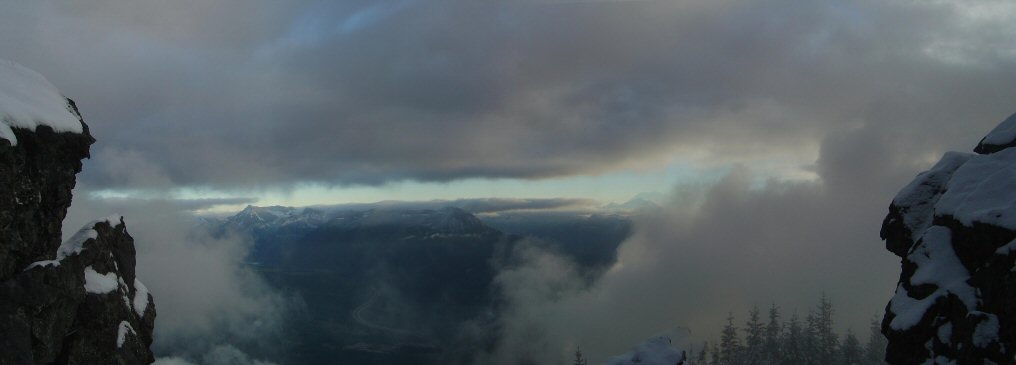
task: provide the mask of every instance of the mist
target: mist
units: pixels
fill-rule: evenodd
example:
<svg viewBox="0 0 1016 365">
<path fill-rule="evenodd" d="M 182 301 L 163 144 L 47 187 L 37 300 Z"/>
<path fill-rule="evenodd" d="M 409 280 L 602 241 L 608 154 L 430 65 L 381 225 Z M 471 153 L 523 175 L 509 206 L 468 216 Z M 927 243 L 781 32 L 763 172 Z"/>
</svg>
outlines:
<svg viewBox="0 0 1016 365">
<path fill-rule="evenodd" d="M 600 362 L 652 336 L 667 333 L 685 333 L 679 346 L 700 348 L 702 341 L 715 341 L 729 312 L 733 312 L 740 327 L 750 307 L 780 306 L 784 318 L 807 315 L 823 293 L 833 301 L 838 332 L 863 332 L 892 296 L 898 271 L 898 260 L 885 250 L 877 231 L 896 190 L 926 163 L 897 153 L 898 149 L 912 147 L 895 141 L 890 134 L 867 126 L 827 136 L 814 169 L 821 178 L 815 180 L 793 181 L 760 178 L 745 167 L 736 168 L 714 185 L 675 185 L 661 213 L 637 217 L 633 235 L 618 248 L 618 261 L 597 281 L 589 286 L 566 258 L 534 248 L 519 251 L 522 264 L 502 270 L 496 280 L 509 305 L 499 323 L 503 332 L 497 347 L 478 359 L 475 364 L 564 361 L 580 346 L 592 362 Z"/>
<path fill-rule="evenodd" d="M 94 218 L 116 214 L 123 215 L 129 232 L 134 238 L 137 251 L 137 276 L 150 290 L 155 299 L 157 313 L 153 349 L 162 364 L 184 364 L 191 360 L 204 365 L 246 364 L 262 360 L 239 349 L 257 347 L 261 356 L 286 351 L 279 340 L 283 336 L 285 319 L 300 312 L 300 300 L 279 292 L 267 285 L 258 274 L 245 265 L 244 260 L 251 245 L 250 239 L 238 236 L 212 237 L 194 229 L 198 221 L 186 208 L 197 209 L 205 206 L 192 201 L 183 203 L 164 200 L 97 199 L 84 194 L 75 194 L 74 201 L 65 219 L 63 232 L 66 237 Z M 207 204 L 223 203 L 210 199 Z"/>
</svg>

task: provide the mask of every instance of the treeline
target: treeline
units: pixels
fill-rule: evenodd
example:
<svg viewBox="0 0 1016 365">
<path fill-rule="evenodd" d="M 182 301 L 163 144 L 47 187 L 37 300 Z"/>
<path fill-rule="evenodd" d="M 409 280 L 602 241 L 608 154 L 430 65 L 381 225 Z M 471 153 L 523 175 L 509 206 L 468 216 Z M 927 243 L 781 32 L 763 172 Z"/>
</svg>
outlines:
<svg viewBox="0 0 1016 365">
<path fill-rule="evenodd" d="M 769 308 L 768 319 L 764 321 L 758 306 L 748 312 L 748 319 L 741 328 L 737 326 L 732 312 L 728 317 L 718 342 L 704 344 L 703 348 L 689 352 L 689 365 L 804 365 L 820 364 L 825 365 L 883 365 L 887 340 L 880 332 L 879 322 L 873 319 L 870 325 L 866 343 L 862 343 L 851 329 L 841 339 L 833 330 L 833 305 L 823 293 L 817 306 L 811 310 L 802 321 L 795 312 L 789 319 L 784 320 L 779 308 L 774 305 Z"/>
</svg>

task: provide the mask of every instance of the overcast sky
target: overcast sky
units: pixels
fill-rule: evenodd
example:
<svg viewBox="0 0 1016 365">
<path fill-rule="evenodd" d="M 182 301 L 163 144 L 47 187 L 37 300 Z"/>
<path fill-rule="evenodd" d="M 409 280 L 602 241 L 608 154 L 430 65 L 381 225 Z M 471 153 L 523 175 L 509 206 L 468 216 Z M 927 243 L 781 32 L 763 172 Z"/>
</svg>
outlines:
<svg viewBox="0 0 1016 365">
<path fill-rule="evenodd" d="M 82 178 L 88 189 L 183 189 L 275 197 L 342 195 L 330 187 L 393 185 L 398 189 L 362 191 L 357 195 L 393 192 L 416 198 L 485 189 L 513 196 L 532 189 L 543 195 L 560 195 L 581 185 L 581 193 L 609 195 L 608 190 L 666 189 L 676 181 L 737 162 L 771 177 L 814 178 L 812 168 L 825 136 L 866 126 L 907 141 L 909 157 L 926 160 L 948 148 L 968 148 L 987 130 L 1016 109 L 1016 51 L 1014 5 L 1005 1 L 550 1 L 291 1 L 251 0 L 102 1 L 37 1 L 8 3 L 0 16 L 2 56 L 40 71 L 80 106 L 98 141 Z M 457 187 L 409 182 L 456 182 Z"/>
<path fill-rule="evenodd" d="M 725 242 L 704 227 L 714 227 L 742 245 L 763 234 L 763 256 L 787 278 L 815 274 L 844 288 L 833 297 L 863 307 L 846 315 L 861 323 L 895 279 L 894 263 L 877 238 L 878 226 L 895 191 L 948 150 L 969 151 L 985 133 L 1016 109 L 1016 4 L 1010 1 L 882 0 L 878 1 L 790 0 L 583 1 L 577 0 L 453 1 L 141 0 L 5 2 L 0 17 L 0 56 L 36 69 L 76 102 L 98 141 L 80 179 L 79 192 L 121 197 L 216 199 L 223 201 L 295 204 L 490 197 L 622 200 L 641 191 L 700 191 L 701 209 L 673 218 L 689 229 L 676 233 L 666 222 L 642 227 L 621 257 L 651 268 L 663 265 L 641 259 L 637 247 L 678 254 L 653 242 Z M 787 266 L 783 259 L 794 251 L 843 262 L 829 266 L 812 261 Z M 607 293 L 640 276 L 621 271 L 600 289 Z M 766 288 L 813 298 L 798 285 Z M 748 279 L 768 269 L 750 265 L 741 275 Z M 829 284 L 809 281 L 805 288 L 813 292 Z M 863 286 L 870 280 L 888 280 L 884 285 Z M 704 268 L 686 275 L 711 274 Z"/>
</svg>

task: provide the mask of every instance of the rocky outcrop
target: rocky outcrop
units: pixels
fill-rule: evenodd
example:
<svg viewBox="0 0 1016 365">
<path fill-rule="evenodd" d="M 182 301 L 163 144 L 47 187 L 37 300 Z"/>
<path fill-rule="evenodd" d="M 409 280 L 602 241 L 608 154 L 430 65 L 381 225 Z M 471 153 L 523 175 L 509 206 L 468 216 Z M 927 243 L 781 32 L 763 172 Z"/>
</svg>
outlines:
<svg viewBox="0 0 1016 365">
<path fill-rule="evenodd" d="M 92 222 L 67 241 L 61 243 L 61 225 L 70 204 L 76 175 L 82 168 L 81 160 L 89 155 L 89 147 L 94 141 L 72 101 L 59 97 L 57 105 L 52 105 L 56 92 L 40 75 L 18 66 L 0 60 L 0 364 L 147 364 L 155 361 L 150 347 L 154 327 L 155 309 L 152 296 L 135 275 L 135 251 L 133 239 L 127 232 L 122 216 Z M 60 123 L 48 123 L 44 116 L 61 117 Z M 68 125 L 67 117 L 79 124 Z"/>
<path fill-rule="evenodd" d="M 149 349 L 154 328 L 155 309 L 152 296 L 134 274 L 134 243 L 121 220 L 104 220 L 90 224 L 56 250 L 55 259 L 32 263 L 0 286 L 0 334 L 0 364 L 147 364 L 155 361 Z"/>
<path fill-rule="evenodd" d="M 0 278 L 9 278 L 32 262 L 42 260 L 53 253 L 60 244 L 62 221 L 71 202 L 71 191 L 75 185 L 75 175 L 81 171 L 83 158 L 89 157 L 89 147 L 94 141 L 86 127 L 83 133 L 56 133 L 50 126 L 38 126 L 34 131 L 18 128 L 13 130 L 19 144 L 13 146 L 9 140 L 0 138 L 0 190 L 0 243 Z"/>
<path fill-rule="evenodd" d="M 881 234 L 888 250 L 902 258 L 902 271 L 895 295 L 887 306 L 881 329 L 888 339 L 887 361 L 892 364 L 951 363 L 970 364 L 1013 364 L 1016 348 L 1016 229 L 1016 147 L 1016 115 L 1012 115 L 985 137 L 972 154 L 949 152 L 929 171 L 921 174 L 896 196 L 883 223 Z"/>
</svg>

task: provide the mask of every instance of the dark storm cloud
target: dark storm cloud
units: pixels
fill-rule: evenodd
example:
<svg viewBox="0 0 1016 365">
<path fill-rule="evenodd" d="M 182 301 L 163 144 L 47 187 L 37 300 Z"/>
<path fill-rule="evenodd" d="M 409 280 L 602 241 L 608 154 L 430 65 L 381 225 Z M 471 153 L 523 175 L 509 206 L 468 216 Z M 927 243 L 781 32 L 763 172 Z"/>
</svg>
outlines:
<svg viewBox="0 0 1016 365">
<path fill-rule="evenodd" d="M 813 156 L 824 136 L 866 123 L 876 130 L 916 130 L 906 137 L 922 141 L 911 154 L 932 153 L 952 146 L 947 141 L 967 139 L 1013 111 L 1011 96 L 1016 94 L 1012 10 L 1003 2 L 964 3 L 900 1 L 573 1 L 471 2 L 449 1 L 246 2 L 218 0 L 165 3 L 154 1 L 87 3 L 44 1 L 8 5 L 0 17 L 1 44 L 3 56 L 41 71 L 79 104 L 99 141 L 83 177 L 92 185 L 146 187 L 180 186 L 285 186 L 298 181 L 372 184 L 406 179 L 440 181 L 471 177 L 537 178 L 592 173 L 668 161 L 676 155 L 727 163 L 791 155 Z"/>
</svg>

